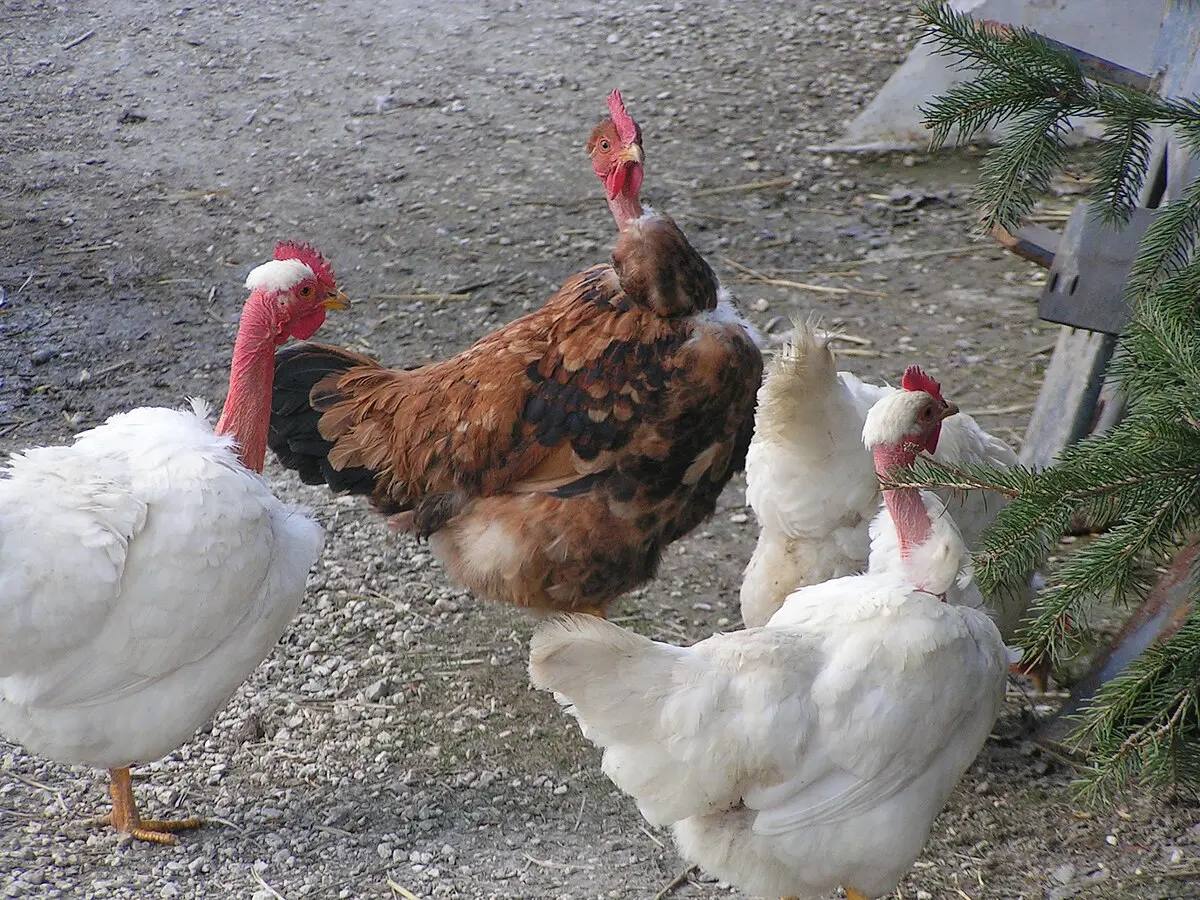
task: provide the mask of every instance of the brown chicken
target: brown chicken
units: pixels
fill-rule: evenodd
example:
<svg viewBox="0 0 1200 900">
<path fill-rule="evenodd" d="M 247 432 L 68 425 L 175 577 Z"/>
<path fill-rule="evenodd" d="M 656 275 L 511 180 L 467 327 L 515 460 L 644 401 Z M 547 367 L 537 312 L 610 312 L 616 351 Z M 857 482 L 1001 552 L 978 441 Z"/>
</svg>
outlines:
<svg viewBox="0 0 1200 900">
<path fill-rule="evenodd" d="M 620 231 L 610 263 L 593 266 L 570 279 L 542 308 L 505 325 L 448 361 L 401 371 L 345 349 L 309 343 L 277 354 L 269 446 L 308 483 L 368 496 L 394 527 L 427 539 L 454 579 L 482 597 L 535 609 L 602 613 L 607 602 L 654 576 L 663 548 L 708 517 L 731 474 L 744 465 L 763 362 L 750 330 L 708 265 L 670 218 L 643 208 L 639 200 L 643 160 L 640 131 L 614 92 L 609 98 L 610 117 L 595 127 L 587 148 Z"/>
</svg>

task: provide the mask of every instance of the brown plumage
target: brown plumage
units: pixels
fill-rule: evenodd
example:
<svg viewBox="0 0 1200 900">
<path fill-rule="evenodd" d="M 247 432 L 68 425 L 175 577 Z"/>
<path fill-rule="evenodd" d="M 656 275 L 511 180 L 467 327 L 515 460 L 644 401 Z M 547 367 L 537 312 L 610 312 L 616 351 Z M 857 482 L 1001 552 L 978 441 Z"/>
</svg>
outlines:
<svg viewBox="0 0 1200 900">
<path fill-rule="evenodd" d="M 486 598 L 539 609 L 600 611 L 606 602 L 653 576 L 663 548 L 707 517 L 732 473 L 743 465 L 753 425 L 755 394 L 761 377 L 762 357 L 712 271 L 669 217 L 648 213 L 624 223 L 610 264 L 595 266 L 571 278 L 543 307 L 495 331 L 452 359 L 413 370 L 388 369 L 364 356 L 324 345 L 302 345 L 277 355 L 270 447 L 307 482 L 368 495 L 395 527 L 428 539 L 454 579 Z M 625 179 L 624 189 L 640 184 L 640 176 Z"/>
</svg>

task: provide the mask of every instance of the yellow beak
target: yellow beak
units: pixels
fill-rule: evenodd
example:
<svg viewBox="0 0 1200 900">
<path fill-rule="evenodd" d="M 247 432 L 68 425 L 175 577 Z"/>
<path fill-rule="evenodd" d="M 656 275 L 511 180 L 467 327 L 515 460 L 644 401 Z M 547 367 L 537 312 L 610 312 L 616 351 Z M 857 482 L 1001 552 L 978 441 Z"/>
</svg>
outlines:
<svg viewBox="0 0 1200 900">
<path fill-rule="evenodd" d="M 644 159 L 644 153 L 642 148 L 639 144 L 635 143 L 627 146 L 623 149 L 619 158 L 621 162 L 643 163 Z"/>
<path fill-rule="evenodd" d="M 958 405 L 952 402 L 947 402 L 946 408 L 942 411 L 941 416 L 943 420 L 956 414 L 960 411 Z"/>
<path fill-rule="evenodd" d="M 349 308 L 351 304 L 349 297 L 340 289 L 336 289 L 334 292 L 330 293 L 326 299 L 320 304 L 327 310 L 343 310 Z"/>
</svg>

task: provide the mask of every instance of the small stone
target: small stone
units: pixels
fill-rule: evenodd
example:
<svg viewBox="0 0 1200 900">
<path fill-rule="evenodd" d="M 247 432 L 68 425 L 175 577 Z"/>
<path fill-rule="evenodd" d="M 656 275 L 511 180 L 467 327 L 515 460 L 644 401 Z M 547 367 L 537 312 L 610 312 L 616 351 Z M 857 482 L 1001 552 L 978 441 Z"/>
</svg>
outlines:
<svg viewBox="0 0 1200 900">
<path fill-rule="evenodd" d="M 729 521 L 734 524 L 744 524 L 748 522 L 749 518 L 747 514 L 743 513 L 736 513 L 729 516 Z"/>
<path fill-rule="evenodd" d="M 916 900 L 933 900 L 933 895 L 925 890 L 918 890 L 916 894 Z"/>
<path fill-rule="evenodd" d="M 1056 883 L 1065 885 L 1072 881 L 1075 876 L 1076 870 L 1075 866 L 1069 863 L 1064 863 L 1055 868 L 1052 872 L 1050 877 Z"/>
<path fill-rule="evenodd" d="M 364 698 L 369 702 L 376 703 L 393 693 L 390 678 L 382 678 L 370 684 L 364 691 Z"/>
<path fill-rule="evenodd" d="M 30 360 L 34 366 L 40 366 L 47 363 L 59 355 L 60 350 L 54 347 L 44 346 L 36 349 L 31 353 Z"/>
<path fill-rule="evenodd" d="M 239 743 L 255 743 L 265 738 L 265 732 L 261 717 L 255 712 L 251 712 L 245 719 L 240 727 L 234 732 L 233 739 Z"/>
</svg>

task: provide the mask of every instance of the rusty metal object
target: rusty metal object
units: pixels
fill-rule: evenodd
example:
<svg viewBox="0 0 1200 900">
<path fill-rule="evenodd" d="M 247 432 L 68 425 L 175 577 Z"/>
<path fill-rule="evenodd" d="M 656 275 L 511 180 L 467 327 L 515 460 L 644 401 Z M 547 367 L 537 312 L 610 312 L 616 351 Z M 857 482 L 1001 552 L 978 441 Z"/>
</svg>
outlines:
<svg viewBox="0 0 1200 900">
<path fill-rule="evenodd" d="M 1108 647 L 1098 654 L 1086 674 L 1073 688 L 1070 696 L 1057 717 L 1044 724 L 1036 734 L 1036 740 L 1062 744 L 1074 724 L 1071 718 L 1092 702 L 1101 687 L 1114 678 L 1147 649 L 1175 634 L 1183 624 L 1191 610 L 1192 568 L 1200 554 L 1200 541 L 1194 541 L 1182 548 L 1147 596 L 1145 602 L 1134 611 Z"/>
<path fill-rule="evenodd" d="M 994 226 L 990 232 L 993 238 L 1011 252 L 1044 268 L 1052 267 L 1060 238 L 1059 234 L 1039 225 L 1029 224 L 1019 227 L 1015 233 L 1009 231 L 998 225 Z"/>
</svg>

